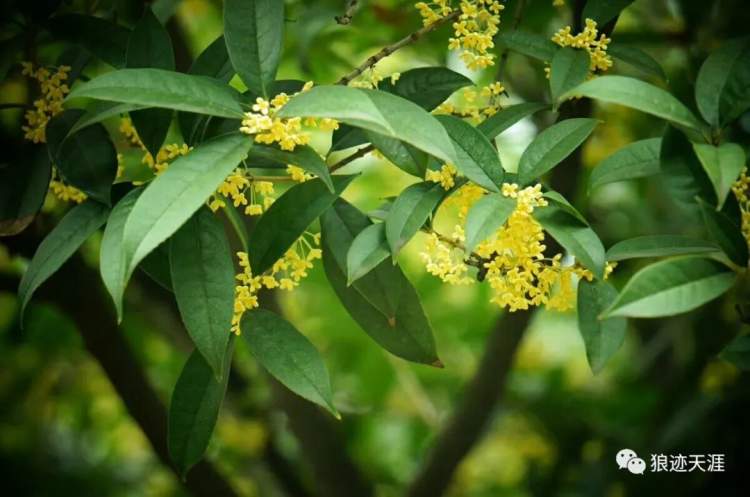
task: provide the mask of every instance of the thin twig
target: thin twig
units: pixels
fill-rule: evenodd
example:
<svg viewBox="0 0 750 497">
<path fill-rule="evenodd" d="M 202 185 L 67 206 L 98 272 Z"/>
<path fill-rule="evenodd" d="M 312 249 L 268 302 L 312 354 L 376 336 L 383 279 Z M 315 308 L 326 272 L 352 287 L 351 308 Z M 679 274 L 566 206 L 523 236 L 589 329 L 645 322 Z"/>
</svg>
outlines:
<svg viewBox="0 0 750 497">
<path fill-rule="evenodd" d="M 31 108 L 31 105 L 26 104 L 22 103 L 3 103 L 1 104 L 0 105 L 0 110 L 14 109 L 21 108 Z"/>
<path fill-rule="evenodd" d="M 344 14 L 340 16 L 335 16 L 336 23 L 343 25 L 347 25 L 351 24 L 354 14 L 359 3 L 358 0 L 348 0 L 347 3 Z"/>
<path fill-rule="evenodd" d="M 507 63 L 509 52 L 508 46 L 504 46 L 498 64 L 498 71 L 495 79 L 499 81 L 502 79 Z M 513 21 L 511 30 L 514 31 L 519 27 L 523 14 L 526 1 L 524 0 L 519 0 L 514 13 Z"/>
<path fill-rule="evenodd" d="M 359 149 L 353 153 L 332 165 L 329 169 L 330 172 L 333 172 L 341 168 L 357 159 L 362 157 L 376 149 L 373 145 L 369 145 Z"/>
<path fill-rule="evenodd" d="M 365 60 L 362 64 L 352 71 L 341 78 L 336 84 L 342 85 L 346 85 L 351 81 L 376 64 L 384 58 L 392 54 L 398 50 L 414 43 L 425 35 L 433 31 L 444 24 L 456 19 L 461 13 L 461 9 L 456 9 L 454 12 L 428 25 L 398 41 L 381 49 L 379 52 Z"/>
</svg>

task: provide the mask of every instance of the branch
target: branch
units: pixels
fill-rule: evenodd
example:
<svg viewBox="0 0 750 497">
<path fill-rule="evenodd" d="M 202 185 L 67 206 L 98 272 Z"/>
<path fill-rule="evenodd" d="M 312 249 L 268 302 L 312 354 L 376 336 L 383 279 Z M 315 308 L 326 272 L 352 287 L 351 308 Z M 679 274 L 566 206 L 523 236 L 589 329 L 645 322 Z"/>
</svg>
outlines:
<svg viewBox="0 0 750 497">
<path fill-rule="evenodd" d="M 384 58 L 392 54 L 403 47 L 413 44 L 425 35 L 433 31 L 444 24 L 457 18 L 461 13 L 461 9 L 456 9 L 454 12 L 428 25 L 398 41 L 381 49 L 381 50 L 366 60 L 362 64 L 346 75 L 341 78 L 336 84 L 342 85 L 346 85 L 365 71 L 375 65 Z"/>
<path fill-rule="evenodd" d="M 506 378 L 511 368 L 514 356 L 530 320 L 531 312 L 521 311 L 506 314 L 499 319 L 489 338 L 476 373 L 465 389 L 464 397 L 454 412 L 443 431 L 438 435 L 432 450 L 406 493 L 406 497 L 439 497 L 447 490 L 456 469 L 474 445 L 482 436 L 503 396 Z"/>
<path fill-rule="evenodd" d="M 353 153 L 334 164 L 330 167 L 329 171 L 333 172 L 362 157 L 376 149 L 373 145 L 369 145 L 364 147 L 360 148 Z"/>
<path fill-rule="evenodd" d="M 348 0 L 347 3 L 344 14 L 340 16 L 335 16 L 336 23 L 343 25 L 347 25 L 351 24 L 355 11 L 358 5 L 358 0 Z"/>
</svg>

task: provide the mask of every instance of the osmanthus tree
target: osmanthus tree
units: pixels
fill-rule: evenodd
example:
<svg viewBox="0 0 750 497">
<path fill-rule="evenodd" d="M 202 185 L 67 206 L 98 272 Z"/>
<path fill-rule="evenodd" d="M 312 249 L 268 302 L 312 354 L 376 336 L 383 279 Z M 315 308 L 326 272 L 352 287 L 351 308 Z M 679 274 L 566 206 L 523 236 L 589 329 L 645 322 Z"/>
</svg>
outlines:
<svg viewBox="0 0 750 497">
<path fill-rule="evenodd" d="M 168 451 L 182 476 L 203 457 L 219 413 L 238 340 L 245 343 L 257 362 L 286 388 L 338 416 L 323 358 L 308 339 L 273 309 L 271 290 L 288 291 L 298 286 L 319 258 L 339 302 L 376 344 L 404 360 L 442 367 L 430 324 L 417 293 L 398 265 L 398 254 L 407 243 L 419 244 L 425 270 L 450 285 L 489 285 L 492 302 L 509 313 L 526 313 L 538 306 L 564 311 L 575 307 L 591 368 L 598 372 L 622 343 L 629 318 L 653 318 L 685 313 L 725 294 L 736 308 L 738 321 L 750 313 L 746 299 L 750 205 L 745 146 L 733 142 L 735 125 L 750 107 L 750 38 L 727 40 L 705 60 L 695 81 L 694 102 L 683 102 L 663 87 L 639 79 L 609 74 L 622 62 L 663 78 L 659 63 L 643 51 L 609 39 L 619 14 L 630 2 L 588 0 L 580 13 L 579 29 L 564 27 L 551 38 L 517 28 L 527 2 L 519 1 L 510 14 L 499 0 L 440 0 L 416 3 L 424 26 L 381 50 L 333 84 L 277 79 L 287 24 L 283 2 L 272 0 L 224 0 L 224 34 L 209 45 L 186 72 L 177 72 L 170 35 L 150 8 L 131 29 L 104 18 L 58 10 L 58 1 L 23 6 L 23 26 L 11 43 L 26 44 L 22 73 L 37 82 L 37 98 L 26 112 L 23 130 L 28 145 L 22 161 L 1 168 L 0 231 L 15 236 L 29 225 L 49 193 L 71 207 L 38 246 L 17 290 L 21 308 L 94 232 L 103 230 L 99 263 L 101 278 L 121 319 L 123 294 L 134 272 L 143 271 L 172 292 L 195 348 L 174 388 L 169 411 Z M 625 106 L 665 120 L 664 136 L 631 142 L 604 160 L 590 176 L 589 191 L 612 182 L 657 175 L 680 215 L 693 229 L 623 240 L 606 249 L 584 215 L 547 178 L 604 123 L 589 117 L 569 117 L 564 109 L 583 98 Z M 472 72 L 505 65 L 509 50 L 543 62 L 549 82 L 548 101 L 509 103 L 501 80 L 481 85 L 446 67 L 416 67 L 400 73 L 380 74 L 378 62 L 444 26 L 454 33 L 448 44 Z M 395 167 L 414 177 L 414 182 L 374 211 L 364 212 L 342 197 L 347 187 L 363 179 L 342 172 L 347 165 L 368 154 L 381 155 L 383 167 Z M 538 133 L 522 154 L 516 169 L 501 163 L 495 138 L 520 120 L 546 111 L 559 118 Z M 608 279 L 619 260 L 654 258 L 618 289 Z M 51 42 L 67 47 L 55 61 L 35 46 Z M 748 337 L 740 337 L 727 349 L 727 357 L 744 357 Z M 339 23 L 351 23 L 359 2 L 348 2 Z"/>
</svg>

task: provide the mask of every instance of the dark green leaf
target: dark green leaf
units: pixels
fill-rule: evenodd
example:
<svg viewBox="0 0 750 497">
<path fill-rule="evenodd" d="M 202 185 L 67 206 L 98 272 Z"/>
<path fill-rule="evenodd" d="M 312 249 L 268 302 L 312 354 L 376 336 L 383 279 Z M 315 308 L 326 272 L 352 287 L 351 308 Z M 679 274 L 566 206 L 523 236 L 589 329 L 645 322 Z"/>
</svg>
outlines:
<svg viewBox="0 0 750 497">
<path fill-rule="evenodd" d="M 229 337 L 233 312 L 235 272 L 229 244 L 222 223 L 207 207 L 202 207 L 172 236 L 170 244 L 170 255 L 171 279 L 176 299 L 183 322 L 194 344 L 220 380 L 224 368 L 224 361 Z"/>
<path fill-rule="evenodd" d="M 589 73 L 590 61 L 590 56 L 586 50 L 569 47 L 563 47 L 555 52 L 550 65 L 550 77 L 549 81 L 552 99 L 556 103 L 565 92 L 585 81 Z"/>
<path fill-rule="evenodd" d="M 494 138 L 513 125 L 525 118 L 538 112 L 549 108 L 549 104 L 530 102 L 524 102 L 504 108 L 478 125 L 478 129 L 490 139 Z"/>
<path fill-rule="evenodd" d="M 389 92 L 411 101 L 428 111 L 432 110 L 449 97 L 458 89 L 474 84 L 468 77 L 444 67 L 423 67 L 404 71 L 394 85 L 388 78 L 379 84 L 378 90 Z"/>
<path fill-rule="evenodd" d="M 634 46 L 613 42 L 608 45 L 607 50 L 608 54 L 617 59 L 633 66 L 642 71 L 655 76 L 663 80 L 668 79 L 661 65 L 650 55 L 644 51 Z"/>
<path fill-rule="evenodd" d="M 578 285 L 577 303 L 578 309 L 578 327 L 585 345 L 588 362 L 593 373 L 597 373 L 601 371 L 606 363 L 617 351 L 623 343 L 627 325 L 626 319 L 617 317 L 601 320 L 599 318 L 600 314 L 612 304 L 618 294 L 615 288 L 609 283 L 605 281 L 589 282 L 585 280 L 581 280 Z"/>
<path fill-rule="evenodd" d="M 591 133 L 598 123 L 596 119 L 584 118 L 573 118 L 556 123 L 538 134 L 521 156 L 518 167 L 518 181 L 524 185 L 533 181 L 543 174 L 556 166 L 575 150 Z"/>
<path fill-rule="evenodd" d="M 700 69 L 695 85 L 696 102 L 701 115 L 715 128 L 724 126 L 745 112 L 750 106 L 750 37 L 742 37 L 725 43 L 708 57 Z"/>
<path fill-rule="evenodd" d="M 423 178 L 425 174 L 429 157 L 426 153 L 412 146 L 397 139 L 366 130 L 364 133 L 365 140 L 370 141 L 375 148 L 387 159 L 402 170 L 411 175 Z"/>
<path fill-rule="evenodd" d="M 76 133 L 84 128 L 104 121 L 112 117 L 121 116 L 130 112 L 142 109 L 144 106 L 114 102 L 100 101 L 88 107 L 86 111 L 75 123 L 69 131 L 68 135 Z"/>
<path fill-rule="evenodd" d="M 242 335 L 256 360 L 276 379 L 294 393 L 329 410 L 336 418 L 340 417 L 333 403 L 329 376 L 322 358 L 311 342 L 282 317 L 261 308 L 245 313 L 241 321 Z"/>
<path fill-rule="evenodd" d="M 719 248 L 712 243 L 704 240 L 678 235 L 652 235 L 638 237 L 618 242 L 607 251 L 606 257 L 608 261 L 617 261 L 636 258 L 661 257 L 665 256 L 709 253 L 716 252 Z"/>
<path fill-rule="evenodd" d="M 93 233 L 99 229 L 105 222 L 110 210 L 102 204 L 92 201 L 88 201 L 71 209 L 39 245 L 28 267 L 21 280 L 18 290 L 18 295 L 21 305 L 21 317 L 27 304 L 36 289 L 61 267 L 89 237 Z"/>
<path fill-rule="evenodd" d="M 369 226 L 363 230 L 354 238 L 347 254 L 347 284 L 350 285 L 355 281 L 365 275 L 376 267 L 390 255 L 390 251 L 385 234 L 385 223 L 378 223 Z"/>
<path fill-rule="evenodd" d="M 501 31 L 496 37 L 499 43 L 511 50 L 539 60 L 547 62 L 551 61 L 558 46 L 553 43 L 548 37 L 538 34 L 519 30 Z"/>
<path fill-rule="evenodd" d="M 589 191 L 608 183 L 650 176 L 658 174 L 660 170 L 659 158 L 661 146 L 661 138 L 653 138 L 633 142 L 621 148 L 599 163 L 593 170 L 589 179 Z"/>
<path fill-rule="evenodd" d="M 727 215 L 722 212 L 718 211 L 701 199 L 698 200 L 705 225 L 710 236 L 722 250 L 732 262 L 741 267 L 746 267 L 748 263 L 748 243 L 742 233 L 740 226 L 736 225 Z"/>
<path fill-rule="evenodd" d="M 715 146 L 707 144 L 693 144 L 695 153 L 714 188 L 718 201 L 717 205 L 719 209 L 722 207 L 733 185 L 745 167 L 746 159 L 744 151 L 740 145 L 733 143 L 724 143 L 719 146 Z"/>
<path fill-rule="evenodd" d="M 411 185 L 402 191 L 393 204 L 385 222 L 386 237 L 394 258 L 405 244 L 422 228 L 446 194 L 446 192 L 439 183 L 422 182 Z"/>
<path fill-rule="evenodd" d="M 674 128 L 669 127 L 666 131 L 662 140 L 660 152 L 660 164 L 661 176 L 668 195 L 678 206 L 689 212 L 696 210 L 695 198 L 700 197 L 715 205 L 716 198 L 710 181 L 695 154 L 691 144 L 685 136 Z"/>
<path fill-rule="evenodd" d="M 47 29 L 57 38 L 78 44 L 106 63 L 118 68 L 125 66 L 126 51 L 130 33 L 128 29 L 103 19 L 97 17 L 75 14 L 66 14 L 53 17 L 46 25 Z"/>
<path fill-rule="evenodd" d="M 588 0 L 584 8 L 581 16 L 581 20 L 590 19 L 594 20 L 601 27 L 619 15 L 621 11 L 631 4 L 635 0 Z"/>
<path fill-rule="evenodd" d="M 472 206 L 468 213 L 466 220 L 466 238 L 465 245 L 466 253 L 470 253 L 478 244 L 488 238 L 504 225 L 505 222 L 515 208 L 517 203 L 515 199 L 508 198 L 500 194 L 488 194 L 483 197 Z"/>
<path fill-rule="evenodd" d="M 326 186 L 318 179 L 310 180 L 292 187 L 274 202 L 271 206 L 258 220 L 250 236 L 250 245 L 252 249 L 249 255 L 251 268 L 255 274 L 261 274 L 272 266 L 304 232 L 311 223 L 330 207 L 335 200 L 348 185 L 355 176 L 333 176 L 334 192 L 330 192 Z"/>
<path fill-rule="evenodd" d="M 284 3 L 276 0 L 224 0 L 224 35 L 228 53 L 235 69 L 247 87 L 255 94 L 268 98 L 270 85 L 274 81 L 283 46 L 284 10 Z"/>
<path fill-rule="evenodd" d="M 47 153 L 42 147 L 30 147 L 21 148 L 18 157 L 13 158 L 12 163 L 0 163 L 0 235 L 7 236 L 18 234 L 30 224 L 41 207 L 43 203 L 47 192 L 51 174 L 51 164 Z"/>
<path fill-rule="evenodd" d="M 738 368 L 744 371 L 750 370 L 750 335 L 741 335 L 737 337 L 721 352 L 720 357 L 725 360 L 733 364 Z"/>
<path fill-rule="evenodd" d="M 344 124 L 340 124 L 338 129 L 333 132 L 330 152 L 342 150 L 364 144 L 368 142 L 368 138 L 365 134 L 362 129 L 357 128 Z"/>
<path fill-rule="evenodd" d="M 295 147 L 294 151 L 285 151 L 272 146 L 268 146 L 260 144 L 256 144 L 251 150 L 249 156 L 253 159 L 257 157 L 279 163 L 284 165 L 291 164 L 298 166 L 319 177 L 327 187 L 330 192 L 334 193 L 334 187 L 330 172 L 326 163 L 318 154 L 315 150 L 308 146 L 299 146 Z"/>
<path fill-rule="evenodd" d="M 463 120 L 453 116 L 440 115 L 436 117 L 446 130 L 452 141 L 458 160 L 454 165 L 470 180 L 488 190 L 494 192 L 499 192 L 499 187 L 504 177 L 504 172 L 497 152 L 490 142 L 479 130 Z"/>
<path fill-rule="evenodd" d="M 171 274 L 169 256 L 169 239 L 158 246 L 145 257 L 138 266 L 146 275 L 163 288 L 173 293 L 173 286 L 171 278 Z"/>
</svg>

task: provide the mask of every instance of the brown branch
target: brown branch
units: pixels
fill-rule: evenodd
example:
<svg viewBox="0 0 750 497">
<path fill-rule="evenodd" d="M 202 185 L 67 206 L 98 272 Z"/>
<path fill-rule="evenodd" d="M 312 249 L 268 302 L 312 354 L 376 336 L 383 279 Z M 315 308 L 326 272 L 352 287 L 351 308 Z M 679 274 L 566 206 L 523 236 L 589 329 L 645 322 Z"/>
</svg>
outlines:
<svg viewBox="0 0 750 497">
<path fill-rule="evenodd" d="M 385 47 L 375 54 L 367 59 L 359 66 L 341 78 L 336 84 L 342 85 L 346 85 L 351 81 L 376 64 L 384 58 L 392 54 L 403 47 L 413 44 L 425 35 L 433 31 L 444 24 L 456 19 L 461 13 L 461 9 L 456 9 L 454 12 L 430 24 L 392 44 Z"/>
<path fill-rule="evenodd" d="M 529 324 L 531 314 L 528 310 L 506 314 L 499 319 L 489 338 L 476 373 L 467 386 L 463 397 L 444 429 L 438 436 L 431 451 L 407 492 L 405 497 L 438 497 L 445 493 L 458 466 L 474 445 L 480 439 L 491 420 L 497 406 L 503 396 L 507 376 L 512 366 L 514 355 Z"/>
<path fill-rule="evenodd" d="M 369 145 L 364 147 L 360 148 L 353 153 L 334 164 L 330 167 L 329 171 L 333 172 L 366 155 L 376 149 L 373 145 Z"/>
<path fill-rule="evenodd" d="M 358 0 L 348 0 L 347 3 L 344 14 L 339 16 L 335 16 L 334 18 L 338 24 L 343 25 L 348 25 L 352 23 L 353 16 L 359 4 Z"/>
</svg>

